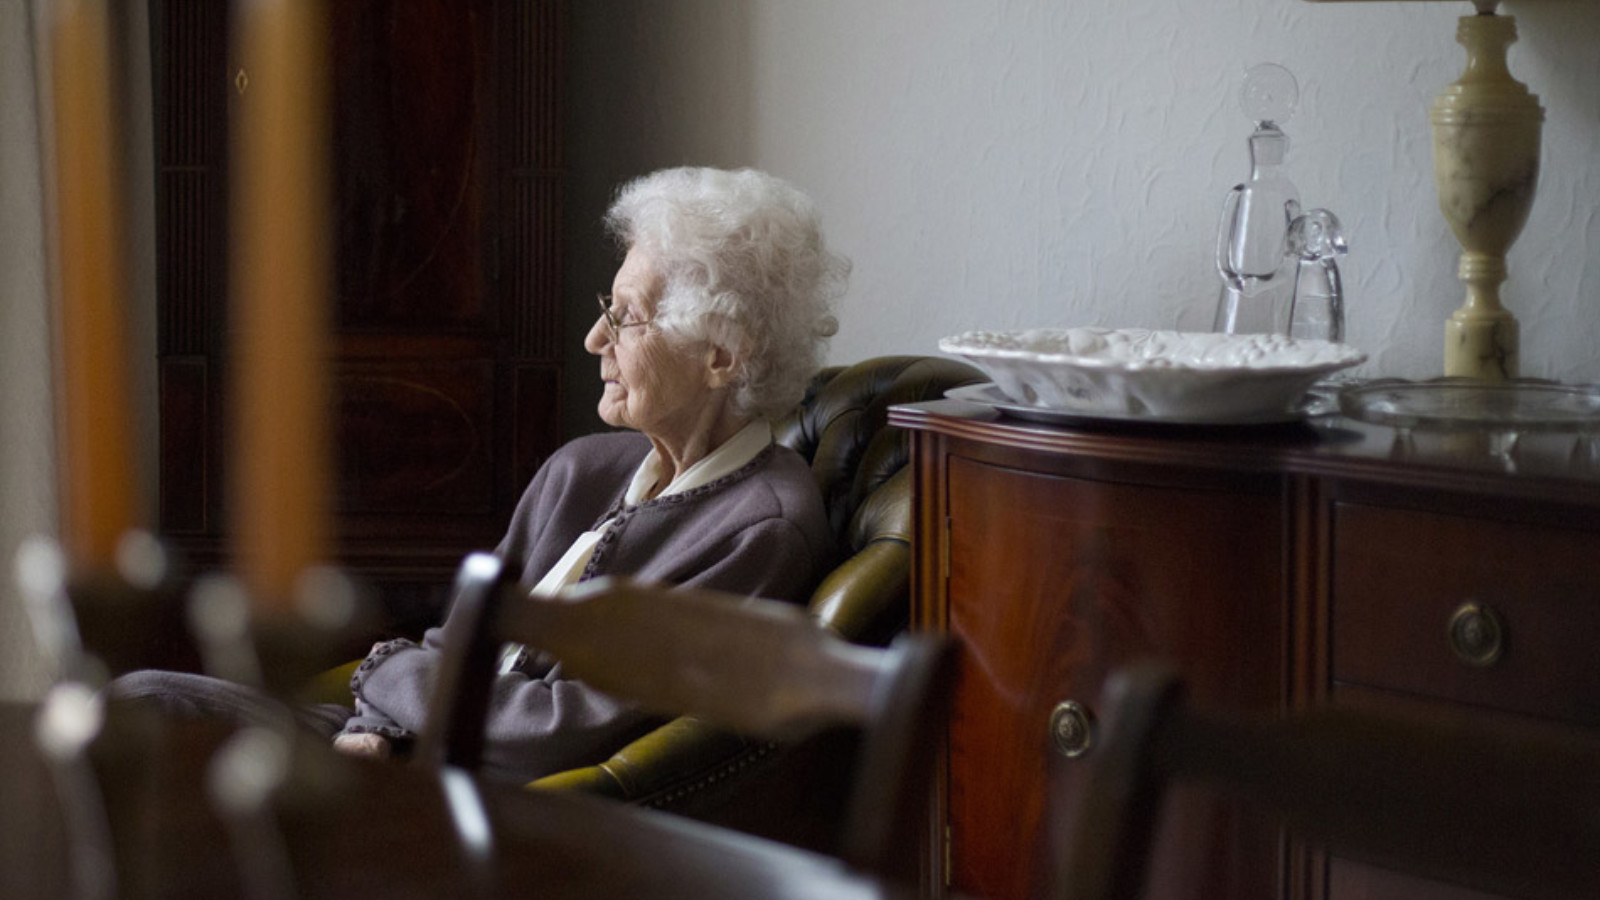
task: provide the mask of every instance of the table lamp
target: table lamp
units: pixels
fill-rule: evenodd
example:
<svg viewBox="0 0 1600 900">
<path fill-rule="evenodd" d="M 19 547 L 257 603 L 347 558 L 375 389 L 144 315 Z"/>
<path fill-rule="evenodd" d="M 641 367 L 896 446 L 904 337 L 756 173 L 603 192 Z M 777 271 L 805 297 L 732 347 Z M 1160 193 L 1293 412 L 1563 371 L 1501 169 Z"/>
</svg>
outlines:
<svg viewBox="0 0 1600 900">
<path fill-rule="evenodd" d="M 1495 382 L 1519 376 L 1519 329 L 1517 320 L 1502 304 L 1499 285 L 1507 277 L 1506 254 L 1522 230 L 1533 202 L 1539 167 L 1543 107 L 1527 87 L 1513 78 L 1507 67 L 1507 47 L 1516 40 L 1515 19 L 1495 12 L 1499 0 L 1471 0 L 1476 14 L 1461 17 L 1456 38 L 1467 50 L 1464 73 L 1436 97 L 1430 115 L 1433 131 L 1435 184 L 1443 214 L 1462 248 L 1457 276 L 1466 286 L 1465 302 L 1445 323 L 1444 374 Z"/>
</svg>

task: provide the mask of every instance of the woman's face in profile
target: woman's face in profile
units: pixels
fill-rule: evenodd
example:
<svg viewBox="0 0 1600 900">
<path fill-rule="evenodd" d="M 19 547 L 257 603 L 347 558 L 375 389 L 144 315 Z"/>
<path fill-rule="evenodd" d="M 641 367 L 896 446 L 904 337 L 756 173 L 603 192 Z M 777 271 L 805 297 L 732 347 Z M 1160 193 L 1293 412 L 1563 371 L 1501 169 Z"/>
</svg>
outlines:
<svg viewBox="0 0 1600 900">
<path fill-rule="evenodd" d="M 711 391 L 707 379 L 707 358 L 674 345 L 666 335 L 650 324 L 666 282 L 649 255 L 636 248 L 630 250 L 612 284 L 612 316 L 620 327 L 614 336 L 604 317 L 598 317 L 585 340 L 585 348 L 599 357 L 604 391 L 598 406 L 599 417 L 609 425 L 634 429 L 672 446 L 687 443 L 702 420 Z"/>
</svg>

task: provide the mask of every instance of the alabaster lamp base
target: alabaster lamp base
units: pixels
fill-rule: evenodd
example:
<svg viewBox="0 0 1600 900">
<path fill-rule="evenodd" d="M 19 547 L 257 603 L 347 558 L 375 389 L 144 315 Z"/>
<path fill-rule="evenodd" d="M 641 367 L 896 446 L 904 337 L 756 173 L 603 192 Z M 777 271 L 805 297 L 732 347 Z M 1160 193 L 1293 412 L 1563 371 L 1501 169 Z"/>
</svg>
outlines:
<svg viewBox="0 0 1600 900">
<path fill-rule="evenodd" d="M 1445 374 L 1498 382 L 1519 375 L 1519 329 L 1517 320 L 1501 303 L 1500 284 L 1506 280 L 1506 254 L 1523 228 L 1533 201 L 1539 171 L 1541 132 L 1544 112 L 1536 97 L 1508 73 L 1507 49 L 1517 38 L 1514 18 L 1495 14 L 1499 0 L 1471 0 L 1476 14 L 1460 18 L 1456 39 L 1467 51 L 1467 63 L 1460 77 L 1441 92 L 1430 110 L 1434 144 L 1434 174 L 1440 209 L 1462 247 L 1458 276 L 1467 289 L 1464 303 L 1445 323 Z"/>
<path fill-rule="evenodd" d="M 1467 50 L 1467 66 L 1459 79 L 1445 88 L 1434 103 L 1430 117 L 1433 128 L 1435 182 L 1441 210 L 1463 250 L 1457 275 L 1466 287 L 1465 303 L 1446 323 L 1445 374 L 1495 381 L 1516 377 L 1519 372 L 1519 330 L 1516 318 L 1501 304 L 1500 285 L 1507 277 L 1506 254 L 1523 228 L 1532 205 L 1538 176 L 1543 110 L 1535 97 L 1509 74 L 1506 64 L 1507 47 L 1517 39 L 1514 19 L 1493 13 L 1494 2 L 1479 2 L 1477 15 L 1461 17 L 1456 38 Z"/>
<path fill-rule="evenodd" d="M 1444 372 L 1448 376 L 1469 377 L 1489 381 L 1500 381 L 1517 377 L 1519 370 L 1520 325 L 1515 316 L 1499 304 L 1497 296 L 1492 304 L 1472 301 L 1469 294 L 1469 301 L 1445 322 Z"/>
</svg>

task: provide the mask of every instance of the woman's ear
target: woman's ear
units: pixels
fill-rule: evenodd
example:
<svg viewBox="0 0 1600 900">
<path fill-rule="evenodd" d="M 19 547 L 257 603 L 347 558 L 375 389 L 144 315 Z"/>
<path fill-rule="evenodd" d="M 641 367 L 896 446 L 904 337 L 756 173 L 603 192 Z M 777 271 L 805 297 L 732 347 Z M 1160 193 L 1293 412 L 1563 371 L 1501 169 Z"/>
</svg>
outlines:
<svg viewBox="0 0 1600 900">
<path fill-rule="evenodd" d="M 737 366 L 737 361 L 733 352 L 720 344 L 711 343 L 707 351 L 707 384 L 715 390 L 732 384 Z"/>
</svg>

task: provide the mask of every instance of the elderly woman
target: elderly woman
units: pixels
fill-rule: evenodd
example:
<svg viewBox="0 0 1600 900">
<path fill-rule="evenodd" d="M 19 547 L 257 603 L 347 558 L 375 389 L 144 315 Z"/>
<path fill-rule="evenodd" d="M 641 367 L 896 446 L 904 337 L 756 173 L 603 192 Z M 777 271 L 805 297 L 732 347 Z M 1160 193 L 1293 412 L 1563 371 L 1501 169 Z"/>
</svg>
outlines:
<svg viewBox="0 0 1600 900">
<path fill-rule="evenodd" d="M 837 329 L 829 305 L 842 291 L 849 266 L 826 249 L 810 200 L 790 185 L 760 172 L 675 168 L 638 179 L 622 188 L 605 221 L 627 252 L 585 341 L 604 383 L 598 414 L 621 431 L 578 438 L 553 455 L 526 488 L 497 553 L 520 564 L 534 594 L 550 594 L 593 576 L 616 575 L 802 602 L 833 559 L 831 539 L 814 476 L 800 456 L 774 443 L 769 421 L 793 409 L 818 365 L 824 340 Z M 484 770 L 521 781 L 602 759 L 655 723 L 643 713 L 563 675 L 560 664 L 511 646 L 491 692 Z M 356 714 L 338 706 L 299 710 L 303 722 L 334 737 L 335 746 L 349 753 L 382 755 L 422 730 L 428 695 L 451 619 L 416 643 L 402 639 L 377 645 L 352 678 Z M 124 685 L 124 693 L 160 694 L 172 687 Z"/>
</svg>

